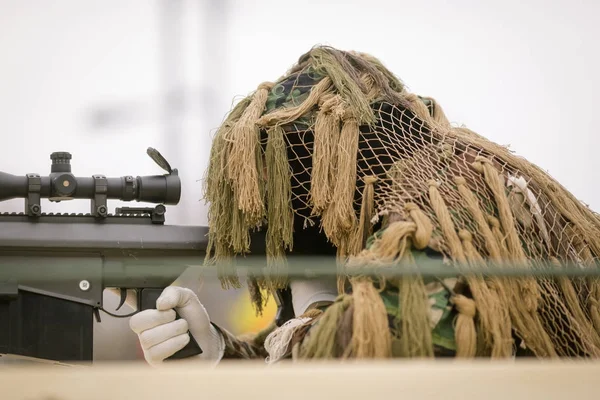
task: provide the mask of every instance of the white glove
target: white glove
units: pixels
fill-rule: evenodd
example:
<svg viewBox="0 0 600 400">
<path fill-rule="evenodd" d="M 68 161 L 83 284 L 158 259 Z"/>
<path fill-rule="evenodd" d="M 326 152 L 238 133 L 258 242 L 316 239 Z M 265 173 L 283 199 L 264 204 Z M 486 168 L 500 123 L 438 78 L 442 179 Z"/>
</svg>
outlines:
<svg viewBox="0 0 600 400">
<path fill-rule="evenodd" d="M 170 286 L 163 291 L 156 304 L 157 309 L 151 309 L 145 310 L 131 317 L 130 322 L 130 327 L 138 336 L 146 361 L 153 366 L 158 366 L 167 358 L 184 348 L 190 340 L 189 331 L 203 351 L 201 355 L 179 360 L 172 360 L 179 362 L 197 360 L 209 361 L 216 365 L 223 356 L 225 346 L 223 338 L 210 322 L 208 314 L 193 291 L 185 288 Z M 176 315 L 174 309 L 180 315 L 181 319 L 175 321 Z"/>
<path fill-rule="evenodd" d="M 307 279 L 293 280 L 290 282 L 290 286 L 292 293 L 292 302 L 295 315 L 297 317 L 305 313 L 308 308 L 312 306 L 324 303 L 333 303 L 338 296 L 337 281 L 336 279 L 320 278 L 322 279 Z"/>
</svg>

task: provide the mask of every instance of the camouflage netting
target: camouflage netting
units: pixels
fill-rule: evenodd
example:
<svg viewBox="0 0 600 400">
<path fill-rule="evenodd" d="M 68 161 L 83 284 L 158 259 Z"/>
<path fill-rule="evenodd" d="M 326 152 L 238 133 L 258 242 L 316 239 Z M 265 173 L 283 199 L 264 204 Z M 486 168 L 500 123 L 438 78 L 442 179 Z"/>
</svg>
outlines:
<svg viewBox="0 0 600 400">
<path fill-rule="evenodd" d="M 337 249 L 339 257 L 349 268 L 395 262 L 414 263 L 414 253 L 426 249 L 440 253 L 450 268 L 482 268 L 516 263 L 526 269 L 541 263 L 575 263 L 584 267 L 594 264 L 600 253 L 600 217 L 572 196 L 564 187 L 535 165 L 464 127 L 451 127 L 437 101 L 408 92 L 402 83 L 375 58 L 365 54 L 318 46 L 300 58 L 297 64 L 275 83 L 264 83 L 234 108 L 215 136 L 207 175 L 206 198 L 210 203 L 208 263 L 220 263 L 226 286 L 240 284 L 226 270 L 235 257 L 249 253 L 251 231 L 265 228 L 269 269 L 284 269 L 285 252 L 292 252 L 295 221 L 302 220 L 305 226 L 318 225 Z M 514 345 L 510 332 L 522 339 L 531 352 L 540 357 L 600 356 L 600 282 L 590 278 L 530 278 L 522 279 L 467 277 L 456 280 L 452 300 L 459 312 L 455 327 L 458 356 L 490 355 L 494 357 L 510 357 Z M 357 277 L 349 279 L 353 300 L 353 355 L 358 356 L 388 356 L 390 347 L 383 307 L 377 294 L 379 282 Z M 403 295 L 403 338 L 429 355 L 427 303 L 421 278 L 404 278 L 395 282 Z M 285 279 L 268 278 L 252 281 L 272 289 L 285 286 Z M 377 231 L 369 247 L 365 246 L 375 227 Z M 349 284 L 341 280 L 340 292 Z"/>
</svg>

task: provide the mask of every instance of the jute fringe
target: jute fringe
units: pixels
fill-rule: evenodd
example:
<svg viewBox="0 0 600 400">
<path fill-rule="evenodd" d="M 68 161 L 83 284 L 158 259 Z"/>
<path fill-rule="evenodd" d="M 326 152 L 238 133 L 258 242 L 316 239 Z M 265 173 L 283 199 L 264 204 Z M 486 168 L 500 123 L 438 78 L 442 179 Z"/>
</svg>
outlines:
<svg viewBox="0 0 600 400">
<path fill-rule="evenodd" d="M 481 276 L 469 274 L 466 278 L 475 302 L 479 318 L 478 320 L 480 328 L 479 330 L 483 342 L 478 344 L 478 348 L 485 353 L 489 352 L 492 358 L 504 358 L 512 356 L 512 340 L 510 318 L 504 303 L 497 292 L 490 290 L 486 282 Z M 483 270 L 485 267 L 485 261 L 477 251 L 472 242 L 472 234 L 465 230 L 460 230 L 459 235 L 463 244 L 464 251 L 471 268 Z"/>
<path fill-rule="evenodd" d="M 336 339 L 337 331 L 340 327 L 340 323 L 346 310 L 354 303 L 353 297 L 349 295 L 342 295 L 332 304 L 311 329 L 310 334 L 301 347 L 298 356 L 303 359 L 331 359 L 336 357 Z"/>
<path fill-rule="evenodd" d="M 410 202 L 405 204 L 405 209 L 414 223 L 416 228 L 411 242 L 414 247 L 418 250 L 422 250 L 428 246 L 430 242 L 433 230 L 433 225 L 429 219 L 419 208 L 416 204 Z"/>
<path fill-rule="evenodd" d="M 485 239 L 485 243 L 490 259 L 497 262 L 501 261 L 501 256 L 499 244 L 486 220 L 485 216 L 479 205 L 477 200 L 466 184 L 465 178 L 461 177 L 456 177 L 455 182 L 461 195 L 465 202 L 465 205 L 476 222 L 480 232 Z"/>
<path fill-rule="evenodd" d="M 466 264 L 466 259 L 460 240 L 456 231 L 447 207 L 438 189 L 438 183 L 433 180 L 428 181 L 429 187 L 429 191 L 430 203 L 438 220 L 441 230 L 449 248 L 452 258 L 457 262 L 464 265 Z"/>
<path fill-rule="evenodd" d="M 423 102 L 417 95 L 410 93 L 405 93 L 405 97 L 409 102 L 410 106 L 410 110 L 416 114 L 418 118 L 424 121 L 428 121 L 433 122 L 433 120 L 427 107 Z"/>
<path fill-rule="evenodd" d="M 592 294 L 589 299 L 590 314 L 592 319 L 593 324 L 597 332 L 600 332 L 600 284 L 597 280 L 592 283 Z"/>
<path fill-rule="evenodd" d="M 447 128 L 451 128 L 450 122 L 448 120 L 442 108 L 436 100 L 430 97 L 423 97 L 432 104 L 432 109 L 431 116 L 435 122 L 442 126 Z"/>
<path fill-rule="evenodd" d="M 268 278 L 274 289 L 285 287 L 287 282 L 285 271 L 285 249 L 292 250 L 293 246 L 293 214 L 291 202 L 292 195 L 291 186 L 291 173 L 288 159 L 283 127 L 275 126 L 268 130 L 268 140 L 266 150 L 266 159 L 268 180 L 267 197 L 267 217 L 269 221 L 266 240 L 267 258 L 269 268 L 274 275 Z"/>
<path fill-rule="evenodd" d="M 455 339 L 457 347 L 456 356 L 460 358 L 471 358 L 475 357 L 477 348 L 477 338 L 474 321 L 474 318 L 476 314 L 476 306 L 473 300 L 459 294 L 452 297 L 451 300 L 455 305 L 459 313 L 457 316 L 455 326 Z"/>
<path fill-rule="evenodd" d="M 429 180 L 429 189 L 430 203 L 438 220 L 441 229 L 450 251 L 451 256 L 460 268 L 464 268 L 468 262 L 461 242 L 456 230 L 448 209 L 438 189 L 438 184 L 433 180 Z M 457 356 L 466 357 L 474 357 L 477 349 L 476 333 L 474 321 L 476 307 L 472 299 L 472 307 L 469 306 L 471 303 L 466 301 L 466 297 L 461 296 L 456 304 L 459 315 L 456 321 L 456 336 Z"/>
<path fill-rule="evenodd" d="M 217 264 L 222 287 L 226 289 L 231 287 L 236 288 L 242 287 L 234 270 L 232 257 L 234 253 L 243 253 L 249 250 L 250 241 L 248 231 L 244 223 L 243 212 L 239 209 L 233 188 L 230 184 L 226 172 L 226 168 L 230 145 L 225 139 L 251 103 L 251 96 L 239 102 L 233 109 L 226 120 L 216 133 L 210 156 L 209 168 L 206 173 L 204 191 L 206 200 L 210 203 L 208 215 L 210 219 L 207 251 L 205 260 L 205 264 L 210 265 Z"/>
<path fill-rule="evenodd" d="M 486 183 L 494 196 L 498 210 L 500 222 L 507 236 L 506 242 L 511 256 L 511 260 L 519 262 L 526 262 L 527 259 L 522 248 L 515 225 L 511 209 L 508 203 L 504 189 L 497 170 L 494 167 L 491 161 L 478 155 L 475 162 L 472 167 L 479 172 L 484 174 Z"/>
<path fill-rule="evenodd" d="M 562 277 L 558 279 L 558 284 L 564 296 L 567 305 L 572 316 L 576 321 L 581 334 L 584 338 L 584 341 L 591 342 L 588 351 L 595 354 L 596 356 L 600 355 L 600 337 L 594 327 L 593 320 L 591 321 L 587 318 L 571 282 L 568 278 Z"/>
<path fill-rule="evenodd" d="M 359 221 L 354 234 L 353 242 L 350 248 L 349 255 L 356 255 L 365 247 L 367 240 L 373 233 L 371 221 L 375 214 L 374 193 L 374 186 L 378 179 L 374 176 L 366 176 L 364 179 L 365 185 L 363 191 Z"/>
<path fill-rule="evenodd" d="M 419 275 L 414 277 L 405 277 L 399 280 L 399 290 L 400 294 L 399 305 L 401 312 L 401 332 L 400 341 L 401 353 L 403 357 L 414 358 L 428 358 L 433 357 L 433 342 L 431 329 L 430 325 L 429 304 L 423 280 Z M 415 262 L 410 252 L 403 251 L 404 254 L 402 258 L 405 264 L 414 266 Z"/>
<path fill-rule="evenodd" d="M 600 254 L 600 226 L 597 215 L 574 197 L 571 193 L 542 170 L 534 164 L 513 154 L 504 147 L 490 141 L 472 131 L 465 128 L 456 128 L 448 130 L 442 129 L 447 136 L 467 140 L 473 146 L 481 149 L 488 154 L 492 154 L 499 160 L 510 165 L 517 170 L 531 178 L 549 199 L 552 206 L 556 208 L 565 219 L 572 222 L 576 227 L 577 232 L 589 239 L 589 246 L 595 254 Z"/>
<path fill-rule="evenodd" d="M 348 116 L 344 119 L 338 147 L 337 171 L 337 178 L 330 205 L 323 213 L 323 228 L 326 234 L 338 248 L 342 248 L 347 255 L 351 243 L 352 237 L 351 233 L 355 230 L 358 223 L 354 209 L 354 194 L 356 189 L 357 159 L 359 132 L 358 120 L 352 116 Z"/>
<path fill-rule="evenodd" d="M 406 208 L 412 221 L 400 221 L 391 223 L 369 249 L 350 259 L 347 267 L 355 269 L 364 266 L 372 266 L 378 263 L 389 263 L 400 261 L 409 265 L 414 265 L 414 260 L 410 252 L 410 246 L 416 242 L 419 248 L 424 248 L 431 238 L 432 226 L 427 217 L 413 204 L 407 204 Z M 429 322 L 429 306 L 423 281 L 421 277 L 408 277 L 400 280 L 398 284 L 400 293 L 399 304 L 401 315 L 402 330 L 400 341 L 402 354 L 406 357 L 433 357 L 433 349 L 431 333 Z M 375 354 L 378 347 L 382 353 L 387 344 L 378 330 L 379 325 L 387 327 L 387 314 L 380 297 L 372 283 L 365 280 L 352 280 L 353 294 L 355 298 L 358 289 L 362 296 L 372 304 L 369 312 L 357 313 L 355 304 L 354 325 L 361 335 L 353 336 L 353 341 L 364 342 L 370 337 L 379 337 L 380 343 L 386 343 L 377 345 L 370 343 L 369 351 L 363 350 L 366 354 Z M 356 327 L 357 317 L 362 323 Z M 385 328 L 388 335 L 389 329 Z M 379 319 L 379 323 L 374 322 Z"/>
<path fill-rule="evenodd" d="M 326 49 L 320 48 L 312 50 L 310 54 L 315 69 L 324 71 L 327 76 L 332 80 L 337 92 L 348 106 L 354 112 L 358 122 L 371 124 L 375 121 L 374 113 L 364 94 L 360 79 L 360 76 L 356 75 L 355 71 L 346 59 L 337 52 L 331 52 Z"/>
<path fill-rule="evenodd" d="M 497 244 L 499 245 L 500 252 L 502 260 L 508 261 L 511 259 L 510 254 L 507 248 L 506 243 L 506 236 L 502 232 L 500 227 L 500 223 L 497 218 L 488 215 L 486 218 Z"/>
<path fill-rule="evenodd" d="M 506 294 L 505 304 L 509 305 L 512 323 L 518 333 L 532 350 L 541 356 L 556 357 L 557 355 L 550 339 L 541 322 L 537 311 L 540 294 L 535 278 L 524 278 L 519 280 L 506 279 L 501 281 L 506 285 Z M 474 169 L 484 175 L 485 181 L 494 195 L 500 218 L 500 223 L 506 235 L 506 240 L 501 242 L 505 249 L 504 253 L 508 256 L 508 260 L 515 262 L 524 267 L 529 267 L 518 237 L 514 221 L 499 174 L 490 161 L 479 156 L 473 165 Z M 504 237 L 497 227 L 495 235 Z M 492 223 L 496 221 L 491 219 Z"/>
<path fill-rule="evenodd" d="M 268 354 L 266 361 L 269 365 L 277 362 L 285 356 L 288 352 L 294 333 L 312 320 L 311 318 L 302 318 L 300 317 L 289 320 L 280 327 L 267 336 L 264 343 L 264 347 Z"/>
<path fill-rule="evenodd" d="M 260 131 L 255 123 L 264 111 L 266 100 L 272 84 L 262 84 L 255 93 L 250 103 L 230 131 L 226 132 L 224 139 L 231 146 L 228 153 L 227 175 L 237 201 L 238 208 L 243 212 L 245 222 L 248 227 L 258 226 L 265 213 L 265 209 L 262 194 L 260 188 L 261 183 L 260 172 L 262 168 L 256 163 L 260 161 Z"/>
<path fill-rule="evenodd" d="M 590 322 L 593 328 L 596 337 L 600 336 L 600 310 L 598 306 L 600 303 L 600 278 L 594 277 L 586 279 L 585 283 L 587 284 L 588 290 L 587 298 L 582 302 L 581 306 L 585 308 L 587 312 L 583 312 L 588 318 L 584 319 Z M 579 235 L 577 233 L 570 225 L 567 229 L 568 234 L 572 239 L 575 250 L 577 254 L 577 258 L 581 260 L 582 267 L 592 267 L 596 265 L 596 261 L 584 239 Z M 565 281 L 570 283 L 566 278 Z"/>
<path fill-rule="evenodd" d="M 337 95 L 322 96 L 319 112 L 317 114 L 314 129 L 314 141 L 312 159 L 311 190 L 310 194 L 313 207 L 313 215 L 320 215 L 329 205 L 331 201 L 335 187 L 338 155 L 338 144 L 340 139 L 341 129 L 341 118 L 344 111 L 340 111 L 341 107 L 341 97 Z"/>
<path fill-rule="evenodd" d="M 356 358 L 366 358 L 371 359 L 391 357 L 391 338 L 385 306 L 378 292 L 370 279 L 361 277 L 350 279 L 352 287 L 352 294 L 354 305 L 352 332 L 352 338 L 350 344 L 350 354 Z"/>
</svg>

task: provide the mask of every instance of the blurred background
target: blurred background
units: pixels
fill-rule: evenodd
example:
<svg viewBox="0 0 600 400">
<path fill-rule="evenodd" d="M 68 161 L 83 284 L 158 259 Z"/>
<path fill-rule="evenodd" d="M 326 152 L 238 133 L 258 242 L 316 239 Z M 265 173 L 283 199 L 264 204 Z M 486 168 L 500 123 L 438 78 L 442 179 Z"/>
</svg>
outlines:
<svg viewBox="0 0 600 400">
<path fill-rule="evenodd" d="M 71 151 L 73 172 L 80 177 L 98 173 L 108 176 L 145 175 L 163 173 L 145 153 L 147 147 L 156 147 L 179 172 L 183 183 L 181 203 L 166 210 L 169 224 L 206 225 L 206 206 L 201 198 L 203 175 L 207 165 L 212 135 L 234 103 L 265 81 L 275 81 L 305 52 L 318 43 L 370 53 L 380 59 L 415 93 L 436 98 L 453 124 L 464 125 L 539 165 L 595 211 L 600 211 L 600 190 L 598 186 L 600 113 L 596 112 L 595 96 L 600 90 L 600 55 L 598 49 L 600 2 L 593 0 L 516 1 L 434 0 L 420 2 L 400 0 L 315 1 L 255 0 L 0 0 L 0 170 L 14 174 L 49 173 L 51 151 Z M 255 318 L 245 289 L 223 292 L 217 282 L 200 283 L 192 277 L 184 284 L 196 291 L 215 322 L 236 333 L 258 330 L 273 318 L 275 310 L 272 302 L 262 318 Z M 136 336 L 128 329 L 127 320 L 113 319 L 104 313 L 101 324 L 96 324 L 95 359 L 100 360 L 140 358 Z M 45 212 L 90 212 L 87 200 L 55 205 L 45 201 L 42 206 Z M 0 212 L 22 211 L 22 199 L 0 203 Z M 119 299 L 106 295 L 106 307 L 114 309 Z M 120 203 L 110 202 L 111 211 Z"/>
</svg>

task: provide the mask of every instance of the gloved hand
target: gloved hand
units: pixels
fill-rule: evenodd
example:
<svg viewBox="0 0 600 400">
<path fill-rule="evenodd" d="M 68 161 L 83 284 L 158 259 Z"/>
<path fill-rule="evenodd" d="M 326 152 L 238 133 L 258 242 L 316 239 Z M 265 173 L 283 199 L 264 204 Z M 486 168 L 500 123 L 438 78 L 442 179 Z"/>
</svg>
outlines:
<svg viewBox="0 0 600 400">
<path fill-rule="evenodd" d="M 156 304 L 156 309 L 145 310 L 131 317 L 130 322 L 130 327 L 138 336 L 146 360 L 150 365 L 158 366 L 166 359 L 187 345 L 190 340 L 189 331 L 203 351 L 202 355 L 174 361 L 180 362 L 198 360 L 209 361 L 216 365 L 224 355 L 224 339 L 211 323 L 207 312 L 193 291 L 189 289 L 174 286 L 170 286 L 163 291 Z M 175 310 L 182 319 L 176 320 Z"/>
</svg>

